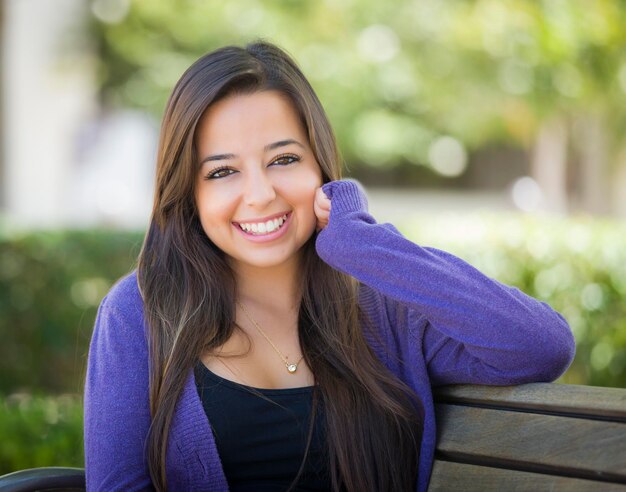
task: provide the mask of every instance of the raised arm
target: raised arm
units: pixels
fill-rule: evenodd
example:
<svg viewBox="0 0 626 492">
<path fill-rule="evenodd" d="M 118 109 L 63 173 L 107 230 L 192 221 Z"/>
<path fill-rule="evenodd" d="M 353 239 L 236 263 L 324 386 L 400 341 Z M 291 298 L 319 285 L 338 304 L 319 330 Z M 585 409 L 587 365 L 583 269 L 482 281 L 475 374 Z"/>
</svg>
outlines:
<svg viewBox="0 0 626 492">
<path fill-rule="evenodd" d="M 103 301 L 99 309 L 90 346 L 84 398 L 84 429 L 86 482 L 88 491 L 133 491 L 153 489 L 145 458 L 145 442 L 150 423 L 148 388 L 148 369 L 147 346 L 144 330 L 140 300 L 136 291 L 129 287 L 135 276 L 122 280 Z"/>
<path fill-rule="evenodd" d="M 432 248 L 424 248 L 406 239 L 390 224 L 378 224 L 367 211 L 367 199 L 356 182 L 342 180 L 325 184 L 322 189 L 331 201 L 330 222 L 318 235 L 316 246 L 319 256 L 331 266 L 354 277 L 383 296 L 393 312 L 403 307 L 415 312 L 411 319 L 424 321 L 407 328 L 413 336 L 421 337 L 423 355 L 433 385 L 460 383 L 499 384 L 515 384 L 534 381 L 551 381 L 560 376 L 572 361 L 575 349 L 573 336 L 564 318 L 545 304 L 526 295 L 517 289 L 502 284 L 486 276 L 464 261 L 448 253 Z"/>
</svg>

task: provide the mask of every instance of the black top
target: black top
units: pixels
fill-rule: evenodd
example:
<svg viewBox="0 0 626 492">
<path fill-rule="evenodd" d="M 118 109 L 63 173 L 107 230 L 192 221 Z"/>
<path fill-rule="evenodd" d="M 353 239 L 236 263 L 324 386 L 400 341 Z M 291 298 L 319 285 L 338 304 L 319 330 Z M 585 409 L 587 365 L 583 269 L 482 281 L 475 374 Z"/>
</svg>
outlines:
<svg viewBox="0 0 626 492">
<path fill-rule="evenodd" d="M 217 448 L 231 492 L 256 491 L 254 492 L 285 491 L 297 474 L 303 458 L 307 440 L 311 411 L 313 386 L 283 389 L 265 389 L 249 387 L 218 376 L 200 362 L 195 367 L 196 386 L 213 431 Z M 301 491 L 330 491 L 330 482 L 328 460 L 324 445 L 321 405 L 319 405 L 311 444 L 303 472 L 294 490 Z"/>
</svg>

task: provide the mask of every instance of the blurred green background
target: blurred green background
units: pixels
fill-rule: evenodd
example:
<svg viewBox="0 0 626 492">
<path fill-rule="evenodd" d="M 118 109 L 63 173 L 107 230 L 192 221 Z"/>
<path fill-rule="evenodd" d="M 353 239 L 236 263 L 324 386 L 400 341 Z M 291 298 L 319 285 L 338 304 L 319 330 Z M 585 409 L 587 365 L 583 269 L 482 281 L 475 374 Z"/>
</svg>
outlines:
<svg viewBox="0 0 626 492">
<path fill-rule="evenodd" d="M 61 46 L 83 45 L 89 48 L 94 90 L 102 112 L 131 107 L 158 121 L 172 85 L 199 55 L 225 44 L 240 44 L 262 37 L 285 47 L 302 66 L 330 115 L 350 175 L 363 181 L 375 207 L 377 186 L 419 195 L 426 190 L 504 193 L 512 202 L 506 211 L 492 208 L 489 201 L 475 211 L 399 208 L 392 221 L 413 241 L 453 252 L 490 275 L 548 303 L 566 316 L 577 339 L 577 356 L 561 383 L 626 387 L 626 141 L 624 137 L 626 92 L 626 4 L 621 1 L 411 1 L 377 2 L 369 0 L 307 1 L 93 0 L 71 28 L 61 34 Z M 115 280 L 132 269 L 141 246 L 143 227 L 120 229 L 107 222 L 88 227 L 54 226 L 45 229 L 22 227 L 7 215 L 0 219 L 0 446 L 0 474 L 23 468 L 48 465 L 82 465 L 82 385 L 89 340 L 97 306 Z M 5 20 L 12 1 L 0 2 L 0 19 Z M 5 153 L 2 167 L 8 175 Z"/>
</svg>

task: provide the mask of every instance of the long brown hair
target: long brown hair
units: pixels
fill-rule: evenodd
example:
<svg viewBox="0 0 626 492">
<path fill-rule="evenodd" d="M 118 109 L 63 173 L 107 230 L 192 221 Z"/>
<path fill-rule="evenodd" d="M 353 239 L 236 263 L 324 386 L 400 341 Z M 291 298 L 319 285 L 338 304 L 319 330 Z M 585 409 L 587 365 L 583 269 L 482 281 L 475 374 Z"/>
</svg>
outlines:
<svg viewBox="0 0 626 492">
<path fill-rule="evenodd" d="M 167 103 L 160 135 L 155 196 L 152 217 L 139 260 L 138 277 L 149 328 L 151 426 L 147 448 L 150 473 L 156 490 L 166 490 L 165 458 L 169 431 L 176 403 L 190 371 L 203 353 L 213 350 L 227 341 L 235 328 L 235 278 L 222 251 L 209 240 L 200 224 L 194 200 L 194 189 L 198 168 L 194 138 L 199 119 L 211 104 L 230 94 L 270 90 L 278 91 L 287 96 L 300 116 L 325 182 L 341 178 L 341 164 L 332 128 L 314 91 L 293 60 L 283 51 L 270 43 L 256 42 L 243 48 L 231 46 L 219 49 L 200 58 L 181 77 Z M 317 256 L 314 233 L 302 250 L 301 301 L 299 312 L 299 337 L 304 356 L 315 377 L 313 407 L 309 435 L 310 445 L 315 414 L 322 410 L 333 489 L 354 491 L 375 490 L 413 491 L 415 485 L 423 412 L 416 395 L 384 366 L 368 345 L 365 336 L 377 336 L 358 304 L 358 283 L 351 277 L 332 269 Z"/>
</svg>

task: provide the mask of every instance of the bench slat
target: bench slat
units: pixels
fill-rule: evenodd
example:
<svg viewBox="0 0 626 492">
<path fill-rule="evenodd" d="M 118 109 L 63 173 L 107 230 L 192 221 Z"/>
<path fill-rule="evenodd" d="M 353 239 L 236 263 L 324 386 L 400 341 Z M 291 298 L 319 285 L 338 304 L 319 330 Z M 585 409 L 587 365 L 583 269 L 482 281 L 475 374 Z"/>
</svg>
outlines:
<svg viewBox="0 0 626 492">
<path fill-rule="evenodd" d="M 486 465 L 490 464 L 513 469 L 560 474 L 582 478 L 592 478 L 601 476 L 610 481 L 626 483 L 626 424 L 558 416 L 444 404 L 437 404 L 438 439 L 437 452 L 447 460 Z"/>
<path fill-rule="evenodd" d="M 492 386 L 464 385 L 449 386 L 438 388 L 435 392 L 435 401 L 491 406 L 499 408 L 508 408 L 529 409 L 551 413 L 570 414 L 600 418 L 621 422 L 626 422 L 626 390 L 619 388 L 593 387 L 588 386 L 540 383 L 532 383 L 519 386 L 496 387 Z"/>
<path fill-rule="evenodd" d="M 459 490 L 466 492 L 505 491 L 545 491 L 543 490 L 570 492 L 626 492 L 626 485 L 600 482 L 589 480 L 502 469 L 436 460 L 434 464 L 428 492 L 445 492 Z"/>
</svg>

